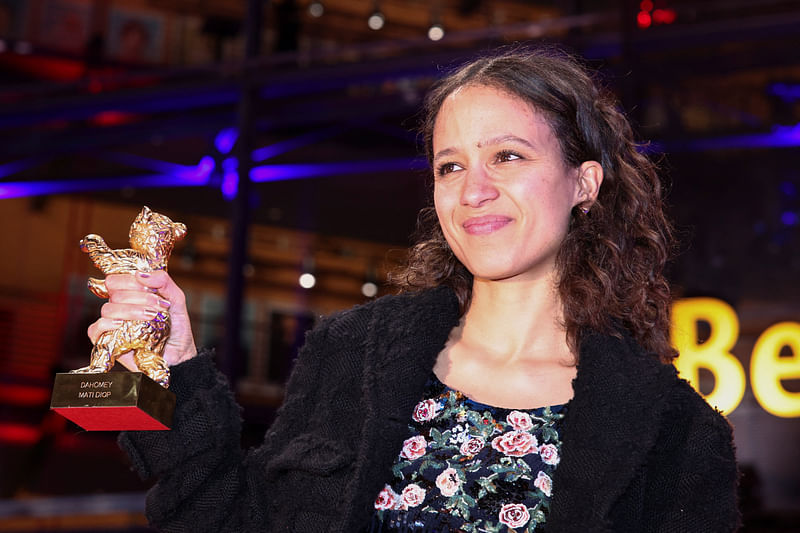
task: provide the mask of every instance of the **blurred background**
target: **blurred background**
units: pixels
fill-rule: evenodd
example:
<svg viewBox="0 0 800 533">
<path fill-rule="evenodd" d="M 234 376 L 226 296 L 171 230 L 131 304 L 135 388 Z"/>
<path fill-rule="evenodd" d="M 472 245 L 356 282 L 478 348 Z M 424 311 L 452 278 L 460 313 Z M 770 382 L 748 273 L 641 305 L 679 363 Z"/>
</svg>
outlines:
<svg viewBox="0 0 800 533">
<path fill-rule="evenodd" d="M 429 173 L 414 132 L 421 100 L 431 83 L 452 65 L 503 44 L 557 44 L 584 57 L 620 99 L 651 155 L 659 161 L 683 245 L 669 272 L 678 298 L 711 297 L 731 305 L 739 322 L 732 349 L 741 384 L 701 367 L 698 387 L 705 394 L 740 385 L 740 399 L 727 407 L 742 468 L 741 505 L 746 531 L 800 531 L 800 215 L 800 1 L 780 0 L 239 0 L 0 0 L 0 309 L 0 531 L 148 531 L 142 511 L 147 484 L 132 474 L 111 433 L 88 433 L 48 410 L 54 373 L 86 365 L 91 348 L 85 333 L 103 303 L 86 290 L 86 278 L 98 273 L 76 244 L 87 233 L 99 233 L 115 248 L 127 248 L 127 229 L 143 204 L 187 224 L 190 232 L 174 251 L 169 270 L 187 294 L 198 344 L 216 347 L 219 367 L 230 377 L 244 412 L 244 446 L 259 442 L 282 400 L 283 386 L 304 333 L 321 316 L 387 293 L 386 274 L 411 241 L 417 211 L 430 201 Z M 782 370 L 762 387 L 779 392 L 789 410 L 778 414 L 752 385 L 750 365 L 756 340 L 778 323 L 787 331 L 768 365 Z M 699 346 L 714 334 L 713 320 L 700 319 L 694 341 Z"/>
</svg>

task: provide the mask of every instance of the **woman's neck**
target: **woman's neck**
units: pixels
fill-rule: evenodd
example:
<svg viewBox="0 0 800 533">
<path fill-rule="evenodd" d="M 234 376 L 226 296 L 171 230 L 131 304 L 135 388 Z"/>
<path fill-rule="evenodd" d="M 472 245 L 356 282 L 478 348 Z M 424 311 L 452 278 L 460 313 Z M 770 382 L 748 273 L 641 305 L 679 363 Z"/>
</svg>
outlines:
<svg viewBox="0 0 800 533">
<path fill-rule="evenodd" d="M 460 341 L 479 348 L 492 357 L 508 362 L 528 360 L 562 360 L 571 355 L 563 323 L 563 305 L 552 276 L 534 281 L 528 280 L 521 282 L 509 280 L 501 281 L 491 281 L 476 279 L 473 283 L 471 304 L 465 315 L 459 333 Z"/>
</svg>

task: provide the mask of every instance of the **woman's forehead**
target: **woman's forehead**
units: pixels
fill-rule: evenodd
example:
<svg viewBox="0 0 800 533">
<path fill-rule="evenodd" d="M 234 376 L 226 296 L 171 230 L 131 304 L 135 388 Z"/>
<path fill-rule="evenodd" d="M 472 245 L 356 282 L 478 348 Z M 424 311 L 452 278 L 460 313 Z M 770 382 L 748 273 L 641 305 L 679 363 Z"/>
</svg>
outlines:
<svg viewBox="0 0 800 533">
<path fill-rule="evenodd" d="M 514 137 L 520 137 L 531 142 L 552 136 L 549 123 L 544 115 L 522 98 L 504 90 L 489 86 L 479 86 L 469 85 L 452 92 L 446 98 L 434 123 L 433 135 L 435 143 L 443 135 L 450 135 L 456 133 L 468 133 L 472 136 L 478 136 L 473 140 L 480 147 L 497 143 L 498 139 L 508 140 Z"/>
</svg>

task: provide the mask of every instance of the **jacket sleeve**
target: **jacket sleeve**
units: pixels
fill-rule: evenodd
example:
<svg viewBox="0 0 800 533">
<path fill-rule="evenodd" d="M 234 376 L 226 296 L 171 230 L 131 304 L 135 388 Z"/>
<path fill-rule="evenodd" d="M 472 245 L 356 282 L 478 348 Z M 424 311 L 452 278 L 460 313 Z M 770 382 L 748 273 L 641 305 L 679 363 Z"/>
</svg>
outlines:
<svg viewBox="0 0 800 533">
<path fill-rule="evenodd" d="M 667 415 L 655 449 L 650 456 L 650 464 L 658 466 L 646 470 L 645 517 L 649 517 L 647 531 L 662 532 L 681 532 L 685 531 L 717 533 L 735 531 L 740 524 L 737 500 L 738 471 L 732 437 L 732 428 L 724 417 L 713 409 L 683 381 L 678 386 L 677 400 Z"/>
<path fill-rule="evenodd" d="M 294 426 L 304 413 L 314 410 L 319 373 L 319 361 L 324 355 L 329 318 L 308 334 L 288 384 L 286 399 L 262 446 L 246 452 L 240 446 L 241 424 L 240 410 L 225 378 L 215 369 L 210 351 L 204 350 L 193 359 L 173 367 L 171 386 L 177 397 L 173 428 L 169 431 L 141 431 L 120 433 L 119 444 L 129 456 L 134 468 L 142 478 L 158 477 L 158 481 L 147 494 L 146 515 L 151 525 L 161 531 L 242 531 L 269 530 L 270 488 L 266 474 L 267 463 L 298 431 Z"/>
</svg>

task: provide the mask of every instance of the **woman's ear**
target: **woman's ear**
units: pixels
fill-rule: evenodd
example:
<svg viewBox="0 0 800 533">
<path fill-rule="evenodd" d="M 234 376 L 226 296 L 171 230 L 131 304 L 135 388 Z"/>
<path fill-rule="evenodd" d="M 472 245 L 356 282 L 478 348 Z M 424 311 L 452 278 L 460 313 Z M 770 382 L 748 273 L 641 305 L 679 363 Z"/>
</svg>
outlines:
<svg viewBox="0 0 800 533">
<path fill-rule="evenodd" d="M 595 161 L 584 161 L 578 169 L 578 174 L 575 201 L 575 205 L 585 212 L 589 210 L 596 200 L 603 180 L 603 169 L 599 162 Z"/>
</svg>

